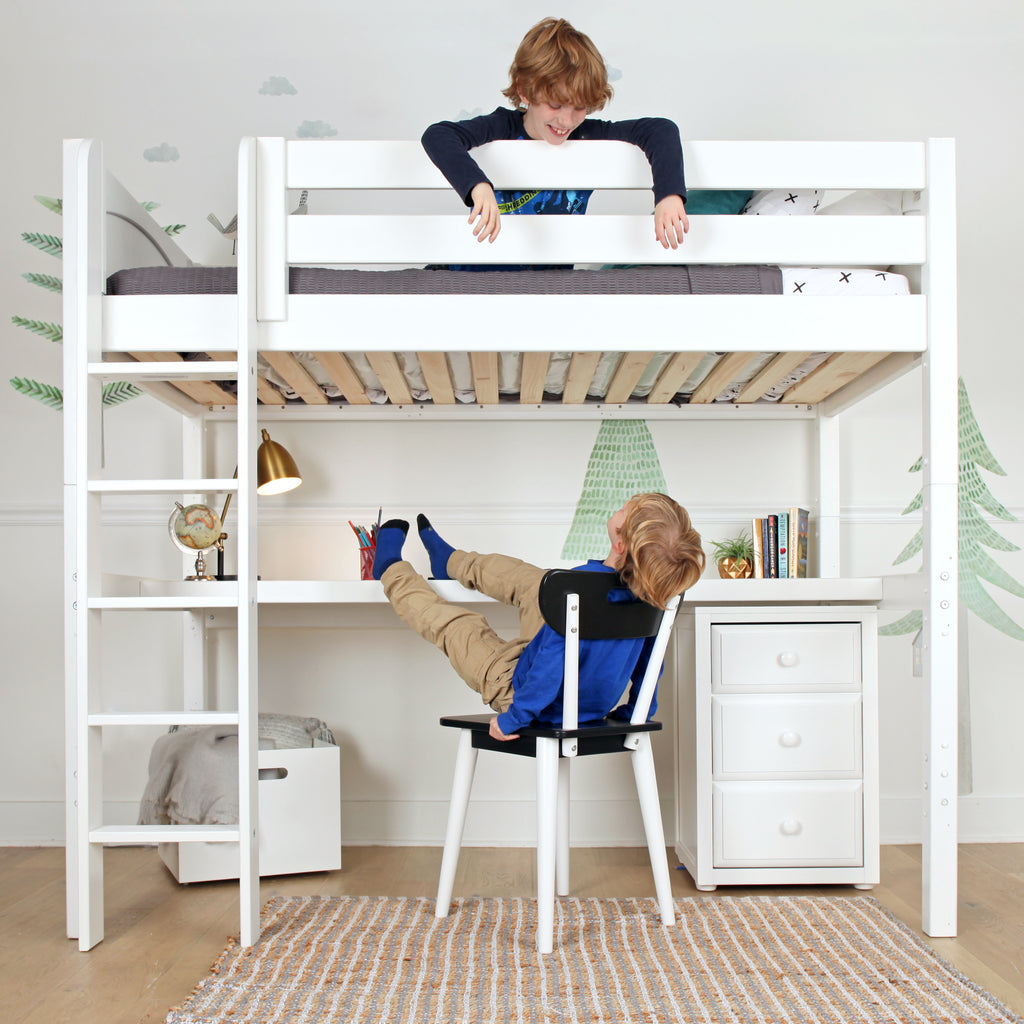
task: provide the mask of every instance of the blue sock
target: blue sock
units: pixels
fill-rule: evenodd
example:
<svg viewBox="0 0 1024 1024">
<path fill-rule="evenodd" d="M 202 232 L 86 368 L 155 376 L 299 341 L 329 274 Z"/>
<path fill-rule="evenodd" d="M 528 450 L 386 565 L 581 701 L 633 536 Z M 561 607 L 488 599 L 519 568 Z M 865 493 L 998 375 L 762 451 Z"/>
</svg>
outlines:
<svg viewBox="0 0 1024 1024">
<path fill-rule="evenodd" d="M 427 518 L 420 513 L 417 517 L 417 524 L 421 540 L 428 553 L 432 575 L 436 579 L 450 579 L 447 569 L 448 561 L 455 549 L 444 541 L 435 531 Z"/>
<path fill-rule="evenodd" d="M 375 553 L 372 572 L 374 579 L 379 580 L 383 574 L 389 567 L 402 559 L 402 549 L 409 527 L 409 522 L 398 519 L 392 519 L 383 524 L 377 534 Z"/>
</svg>

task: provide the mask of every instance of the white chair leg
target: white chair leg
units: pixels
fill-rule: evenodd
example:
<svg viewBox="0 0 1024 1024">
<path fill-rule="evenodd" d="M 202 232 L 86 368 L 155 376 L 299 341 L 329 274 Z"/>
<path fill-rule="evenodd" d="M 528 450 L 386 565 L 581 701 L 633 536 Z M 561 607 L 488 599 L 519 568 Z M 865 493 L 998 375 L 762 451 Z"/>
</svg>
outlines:
<svg viewBox="0 0 1024 1024">
<path fill-rule="evenodd" d="M 671 891 L 671 884 L 652 748 L 649 733 L 640 735 L 640 743 L 631 755 L 638 796 L 643 819 L 662 924 L 669 927 L 675 925 L 675 914 Z"/>
<path fill-rule="evenodd" d="M 563 757 L 558 760 L 558 774 L 556 844 L 556 891 L 558 896 L 568 896 L 570 892 L 570 872 L 569 867 L 570 845 L 571 772 L 572 758 Z"/>
<path fill-rule="evenodd" d="M 559 740 L 539 737 L 536 742 L 537 801 L 537 927 L 536 938 L 538 953 L 549 954 L 553 948 L 553 934 L 558 804 L 558 768 Z"/>
<path fill-rule="evenodd" d="M 472 735 L 469 729 L 462 729 L 460 733 L 450 801 L 446 835 L 435 908 L 435 917 L 442 918 L 448 916 L 472 784 L 477 760 L 478 750 L 472 746 Z"/>
</svg>

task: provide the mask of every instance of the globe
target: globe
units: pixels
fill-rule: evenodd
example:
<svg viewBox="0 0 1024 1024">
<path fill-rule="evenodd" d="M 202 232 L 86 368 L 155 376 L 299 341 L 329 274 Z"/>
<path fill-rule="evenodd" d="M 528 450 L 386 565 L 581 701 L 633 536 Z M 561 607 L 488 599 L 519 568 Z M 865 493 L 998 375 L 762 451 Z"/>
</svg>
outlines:
<svg viewBox="0 0 1024 1024">
<path fill-rule="evenodd" d="M 172 541 L 184 552 L 203 552 L 217 545 L 222 530 L 221 518 L 206 505 L 198 504 L 182 505 L 176 501 L 176 508 L 171 514 L 168 526 Z"/>
</svg>

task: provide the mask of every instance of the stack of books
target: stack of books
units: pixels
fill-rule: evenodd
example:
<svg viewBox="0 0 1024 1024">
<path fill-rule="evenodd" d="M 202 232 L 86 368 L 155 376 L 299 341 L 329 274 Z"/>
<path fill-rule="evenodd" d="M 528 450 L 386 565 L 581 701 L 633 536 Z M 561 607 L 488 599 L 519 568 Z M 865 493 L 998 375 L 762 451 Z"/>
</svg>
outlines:
<svg viewBox="0 0 1024 1024">
<path fill-rule="evenodd" d="M 754 550 L 754 577 L 769 579 L 792 578 L 806 578 L 808 573 L 809 515 L 808 510 L 794 507 L 786 511 L 753 518 L 751 532 Z"/>
</svg>

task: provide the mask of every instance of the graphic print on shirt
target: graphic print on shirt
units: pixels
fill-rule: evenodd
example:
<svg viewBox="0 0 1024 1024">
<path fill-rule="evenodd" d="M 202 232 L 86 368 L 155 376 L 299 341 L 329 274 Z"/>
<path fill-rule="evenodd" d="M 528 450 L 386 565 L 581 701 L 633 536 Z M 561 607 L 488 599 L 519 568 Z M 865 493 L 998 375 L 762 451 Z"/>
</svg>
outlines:
<svg viewBox="0 0 1024 1024">
<path fill-rule="evenodd" d="M 500 214 L 582 214 L 586 212 L 587 204 L 592 193 L 592 190 L 554 190 L 520 191 L 494 190 Z"/>
</svg>

